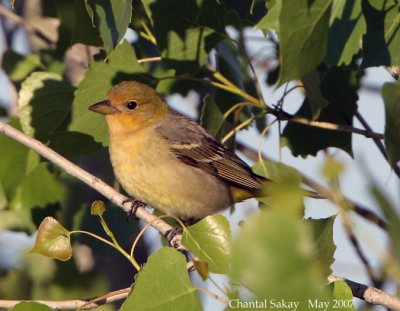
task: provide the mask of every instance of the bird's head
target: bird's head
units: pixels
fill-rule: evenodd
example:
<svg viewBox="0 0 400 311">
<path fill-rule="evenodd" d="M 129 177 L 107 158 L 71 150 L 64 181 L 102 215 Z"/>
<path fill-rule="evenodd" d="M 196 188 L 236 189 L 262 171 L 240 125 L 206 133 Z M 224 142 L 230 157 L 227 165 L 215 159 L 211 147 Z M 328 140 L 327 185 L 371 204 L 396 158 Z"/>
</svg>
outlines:
<svg viewBox="0 0 400 311">
<path fill-rule="evenodd" d="M 110 131 L 132 131 L 140 128 L 149 126 L 156 123 L 167 114 L 168 108 L 163 98 L 151 87 L 135 81 L 124 81 L 111 88 L 108 93 L 105 100 L 90 106 L 89 110 L 105 115 Z"/>
</svg>

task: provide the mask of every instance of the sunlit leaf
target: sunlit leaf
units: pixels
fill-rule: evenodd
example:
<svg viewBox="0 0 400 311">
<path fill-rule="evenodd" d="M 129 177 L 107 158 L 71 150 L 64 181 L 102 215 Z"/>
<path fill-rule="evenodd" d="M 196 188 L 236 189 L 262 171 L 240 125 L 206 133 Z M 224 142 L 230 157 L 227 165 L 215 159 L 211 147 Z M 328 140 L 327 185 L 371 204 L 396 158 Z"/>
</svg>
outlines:
<svg viewBox="0 0 400 311">
<path fill-rule="evenodd" d="M 309 299 L 325 299 L 329 297 L 325 289 L 325 278 L 321 272 L 319 262 L 315 260 L 316 250 L 310 228 L 305 221 L 298 217 L 276 209 L 264 210 L 248 219 L 242 227 L 242 232 L 234 243 L 233 250 L 233 259 L 232 276 L 234 281 L 243 284 L 256 295 L 252 298 L 262 302 L 265 297 L 270 297 L 279 302 L 281 298 L 287 301 L 297 301 L 302 305 L 297 309 L 305 311 Z M 284 284 L 284 286 L 277 286 L 277 284 Z"/>
<path fill-rule="evenodd" d="M 47 72 L 33 72 L 23 83 L 19 95 L 19 101 L 20 117 L 22 128 L 27 135 L 31 136 L 46 142 L 49 136 L 65 119 L 69 113 L 73 98 L 74 88 L 68 82 L 62 81 L 62 77 L 58 74 Z"/>
<path fill-rule="evenodd" d="M 260 162 L 259 160 L 252 168 L 255 173 L 259 174 L 268 178 L 276 182 L 279 181 L 287 181 L 298 185 L 301 183 L 302 177 L 299 171 L 293 167 L 284 164 L 279 162 L 264 161 Z"/>
<path fill-rule="evenodd" d="M 367 31 L 363 38 L 363 60 L 361 66 L 366 67 L 385 65 L 400 65 L 400 21 L 399 17 L 400 3 L 396 0 L 390 0 L 386 1 L 378 0 L 362 0 L 362 10 L 365 17 L 367 27 Z"/>
<path fill-rule="evenodd" d="M 301 78 L 315 68 L 323 59 L 326 52 L 328 37 L 329 20 L 332 0 L 316 0 L 312 1 L 306 0 L 298 0 L 296 1 L 282 1 L 279 22 L 280 54 L 281 66 L 279 84 L 295 79 Z"/>
<path fill-rule="evenodd" d="M 54 258 L 60 260 L 65 261 L 70 259 L 72 255 L 72 248 L 70 242 L 70 232 L 66 229 L 55 219 L 51 217 L 46 217 L 40 225 L 38 229 L 36 241 L 34 246 L 31 252 L 40 254 L 47 257 Z"/>
<path fill-rule="evenodd" d="M 272 0 L 267 2 L 268 13 L 262 18 L 256 26 L 256 28 L 260 29 L 264 32 L 265 36 L 267 34 L 269 30 L 275 30 L 278 34 L 279 32 L 279 17 L 281 12 L 282 4 L 283 1 L 276 0 Z"/>
<path fill-rule="evenodd" d="M 108 55 L 118 44 L 125 34 L 132 16 L 132 2 L 129 0 L 93 0 L 91 1 L 85 1 L 85 7 L 92 21 L 96 24 Z"/>
<path fill-rule="evenodd" d="M 9 310 L 12 311 L 52 311 L 53 309 L 43 304 L 38 303 L 34 302 L 22 301 Z"/>
<path fill-rule="evenodd" d="M 356 0 L 352 1 L 334 1 L 333 4 L 328 39 L 328 46 L 326 59 L 330 64 L 335 65 L 350 64 L 353 57 L 360 49 L 360 42 L 366 30 L 366 25 L 364 16 L 362 13 L 361 6 L 362 0 Z"/>
<path fill-rule="evenodd" d="M 353 296 L 352 291 L 348 284 L 344 281 L 335 281 L 333 284 L 333 295 L 335 299 L 335 303 L 337 308 L 344 311 L 356 311 L 353 300 Z"/>
<path fill-rule="evenodd" d="M 19 82 L 26 78 L 32 71 L 39 67 L 43 67 L 40 60 L 39 55 L 35 54 L 22 55 L 12 50 L 7 50 L 2 57 L 2 65 L 1 65 L 3 69 L 6 73 L 9 79 L 15 82 Z"/>
<path fill-rule="evenodd" d="M 197 290 L 191 282 L 187 270 L 185 256 L 171 248 L 162 248 L 149 257 L 148 261 L 139 273 L 132 291 L 120 309 L 120 311 L 150 310 L 161 311 L 167 310 L 188 311 L 202 310 L 200 300 L 197 294 Z"/>
<path fill-rule="evenodd" d="M 226 12 L 221 4 L 213 0 L 197 0 L 181 1 L 167 0 L 163 1 L 151 0 L 143 0 L 142 2 L 152 23 L 157 44 L 163 58 L 167 62 L 169 67 L 176 69 L 178 74 L 197 71 L 206 60 L 209 52 L 225 35 L 224 20 Z"/>
<path fill-rule="evenodd" d="M 225 273 L 229 272 L 229 262 L 231 254 L 231 235 L 229 223 L 224 216 L 217 214 L 206 217 L 192 226 L 186 228 L 182 237 L 182 243 L 201 260 L 208 263 L 210 272 L 217 273 Z"/>
</svg>

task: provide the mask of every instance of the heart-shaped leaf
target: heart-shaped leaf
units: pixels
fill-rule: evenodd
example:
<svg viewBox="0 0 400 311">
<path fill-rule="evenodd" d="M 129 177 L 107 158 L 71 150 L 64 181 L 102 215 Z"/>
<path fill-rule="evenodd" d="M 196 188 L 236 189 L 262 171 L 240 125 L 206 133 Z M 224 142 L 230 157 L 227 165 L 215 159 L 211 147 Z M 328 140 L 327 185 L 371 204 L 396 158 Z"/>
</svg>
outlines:
<svg viewBox="0 0 400 311">
<path fill-rule="evenodd" d="M 70 242 L 70 232 L 65 228 L 55 219 L 51 217 L 46 217 L 42 222 L 39 227 L 35 244 L 31 252 L 40 254 L 51 258 L 55 258 L 59 260 L 65 261 L 70 259 L 72 255 L 72 248 Z"/>
</svg>

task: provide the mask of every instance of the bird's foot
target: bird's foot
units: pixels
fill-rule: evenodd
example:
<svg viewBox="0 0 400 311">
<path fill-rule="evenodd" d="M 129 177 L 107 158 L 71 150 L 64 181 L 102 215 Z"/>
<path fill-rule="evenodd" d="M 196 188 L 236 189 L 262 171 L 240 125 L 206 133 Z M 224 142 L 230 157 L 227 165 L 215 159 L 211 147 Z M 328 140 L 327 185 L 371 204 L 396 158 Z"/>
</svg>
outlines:
<svg viewBox="0 0 400 311">
<path fill-rule="evenodd" d="M 183 233 L 183 229 L 181 228 L 176 228 L 169 230 L 165 235 L 165 236 L 167 240 L 167 245 L 168 245 L 174 248 L 178 248 L 179 247 L 179 243 L 176 239 L 177 236 L 181 236 Z"/>
<path fill-rule="evenodd" d="M 127 219 L 128 221 L 131 216 L 136 216 L 136 211 L 137 213 L 138 208 L 143 207 L 143 209 L 146 205 L 145 203 L 137 199 L 131 198 L 127 198 L 121 203 L 124 204 L 128 202 L 131 203 L 130 209 L 127 213 Z"/>
</svg>

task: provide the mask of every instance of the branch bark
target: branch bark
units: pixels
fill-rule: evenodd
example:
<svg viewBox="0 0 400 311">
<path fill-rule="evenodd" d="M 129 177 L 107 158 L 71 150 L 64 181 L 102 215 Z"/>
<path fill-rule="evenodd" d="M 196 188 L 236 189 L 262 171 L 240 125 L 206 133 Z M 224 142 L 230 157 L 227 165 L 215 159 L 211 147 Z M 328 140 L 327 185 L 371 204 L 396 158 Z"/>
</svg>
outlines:
<svg viewBox="0 0 400 311">
<path fill-rule="evenodd" d="M 377 288 L 358 283 L 347 279 L 338 277 L 331 274 L 328 278 L 329 282 L 332 282 L 341 280 L 346 282 L 352 291 L 353 296 L 375 305 L 380 305 L 394 311 L 400 311 L 400 300 L 396 297 L 385 292 Z"/>
<path fill-rule="evenodd" d="M 46 305 L 56 310 L 88 310 L 97 308 L 102 305 L 126 298 L 130 292 L 131 288 L 123 289 L 108 293 L 104 295 L 93 298 L 86 299 L 80 300 L 79 299 L 73 300 L 54 301 L 50 300 L 29 300 L 30 302 L 34 302 Z M 13 307 L 24 300 L 0 300 L 0 309 L 9 309 Z"/>
<path fill-rule="evenodd" d="M 70 175 L 77 178 L 106 197 L 112 202 L 123 209 L 124 211 L 129 212 L 131 208 L 131 203 L 126 201 L 128 198 L 111 187 L 95 176 L 89 173 L 54 151 L 39 141 L 24 134 L 18 130 L 7 124 L 0 122 L 0 134 L 3 134 L 9 137 L 35 151 L 52 162 L 57 165 Z M 173 228 L 165 222 L 160 219 L 156 216 L 146 211 L 142 206 L 137 209 L 135 216 L 143 220 L 164 235 Z M 175 242 L 180 246 L 179 236 L 177 236 Z"/>
<path fill-rule="evenodd" d="M 319 128 L 334 131 L 340 131 L 349 133 L 362 135 L 366 137 L 375 139 L 380 140 L 384 139 L 384 135 L 380 133 L 373 132 L 372 130 L 365 130 L 346 125 L 342 125 L 333 123 L 319 121 L 315 121 L 302 117 L 296 116 L 282 110 L 270 108 L 268 112 L 272 114 L 282 121 L 286 121 L 293 122 L 305 125 Z"/>
</svg>

